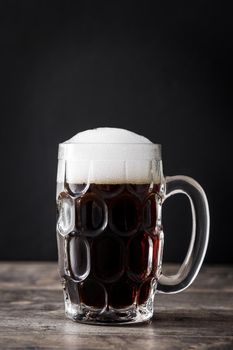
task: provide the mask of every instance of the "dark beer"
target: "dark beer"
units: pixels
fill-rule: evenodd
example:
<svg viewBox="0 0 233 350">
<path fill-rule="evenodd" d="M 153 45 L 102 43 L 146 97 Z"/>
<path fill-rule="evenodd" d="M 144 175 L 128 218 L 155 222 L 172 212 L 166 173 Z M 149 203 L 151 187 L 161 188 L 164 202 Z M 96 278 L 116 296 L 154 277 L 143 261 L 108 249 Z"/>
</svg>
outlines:
<svg viewBox="0 0 233 350">
<path fill-rule="evenodd" d="M 160 245 L 157 222 L 160 208 L 160 184 L 155 185 L 143 184 L 138 185 L 130 184 L 110 185 L 98 184 L 82 185 L 66 184 L 64 191 L 60 193 L 58 201 L 60 226 L 58 230 L 59 256 L 60 272 L 63 279 L 67 298 L 69 297 L 71 303 L 99 310 L 123 309 L 135 305 L 142 305 L 146 303 L 153 289 L 152 286 L 155 282 L 158 265 Z M 70 225 L 73 229 L 64 236 L 59 232 Z"/>
</svg>

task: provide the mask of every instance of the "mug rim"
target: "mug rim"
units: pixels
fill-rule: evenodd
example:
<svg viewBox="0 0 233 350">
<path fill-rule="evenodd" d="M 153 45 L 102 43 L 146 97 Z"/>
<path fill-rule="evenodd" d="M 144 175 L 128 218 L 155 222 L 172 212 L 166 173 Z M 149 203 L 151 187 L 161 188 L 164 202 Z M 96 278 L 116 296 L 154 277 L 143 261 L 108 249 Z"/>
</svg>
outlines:
<svg viewBox="0 0 233 350">
<path fill-rule="evenodd" d="M 106 160 L 110 159 L 121 160 L 152 160 L 154 159 L 161 160 L 161 144 L 147 143 L 60 143 L 58 150 L 58 159 L 75 160 Z"/>
<path fill-rule="evenodd" d="M 126 142 L 122 143 L 110 142 L 63 142 L 59 143 L 59 146 L 62 145 L 124 145 L 147 146 L 151 147 L 156 146 L 156 147 L 160 147 L 163 145 L 160 143 L 138 143 Z"/>
</svg>

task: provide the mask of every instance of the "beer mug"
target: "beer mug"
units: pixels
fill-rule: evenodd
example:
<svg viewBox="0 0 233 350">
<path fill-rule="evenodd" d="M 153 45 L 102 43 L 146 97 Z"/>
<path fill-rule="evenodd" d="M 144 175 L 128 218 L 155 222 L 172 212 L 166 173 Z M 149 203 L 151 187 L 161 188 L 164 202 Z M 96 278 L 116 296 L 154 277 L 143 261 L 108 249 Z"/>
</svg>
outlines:
<svg viewBox="0 0 233 350">
<path fill-rule="evenodd" d="M 190 285 L 198 274 L 206 252 L 209 232 L 209 214 L 206 196 L 200 185 L 190 177 L 182 176 L 163 177 L 161 145 L 151 143 L 148 139 L 123 129 L 107 128 L 98 128 L 80 133 L 68 141 L 59 145 L 57 183 L 57 233 L 59 268 L 64 294 L 65 308 L 66 315 L 74 321 L 99 324 L 117 324 L 143 322 L 152 318 L 154 310 L 154 298 L 160 293 L 176 293 L 182 291 Z M 192 234 L 187 254 L 177 274 L 168 276 L 163 273 L 162 260 L 164 236 L 162 222 L 162 205 L 167 198 L 178 193 L 183 193 L 189 198 L 192 216 Z"/>
</svg>

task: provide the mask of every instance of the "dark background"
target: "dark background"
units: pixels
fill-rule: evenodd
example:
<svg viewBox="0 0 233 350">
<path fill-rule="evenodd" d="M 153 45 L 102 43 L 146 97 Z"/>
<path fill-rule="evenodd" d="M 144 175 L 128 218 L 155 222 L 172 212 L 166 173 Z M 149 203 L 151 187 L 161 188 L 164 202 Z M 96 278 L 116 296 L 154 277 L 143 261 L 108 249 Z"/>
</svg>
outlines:
<svg viewBox="0 0 233 350">
<path fill-rule="evenodd" d="M 232 211 L 230 207 L 232 200 L 232 132 L 233 38 L 232 10 L 226 2 L 201 1 L 165 2 L 73 1 L 44 2 L 40 1 L 0 1 L 1 47 L 0 63 L 1 75 L 1 208 L 0 258 L 17 260 L 56 259 L 55 220 L 55 190 L 58 143 L 69 138 L 79 131 L 100 126 L 122 127 L 144 135 L 153 141 L 163 145 L 164 172 L 168 175 L 183 174 L 194 177 L 205 189 L 209 200 L 211 216 L 211 236 L 206 261 L 213 263 L 232 262 Z M 165 246 L 165 261 L 180 261 L 184 256 L 188 241 L 191 224 L 188 203 L 181 195 L 168 200 L 164 206 Z"/>
</svg>

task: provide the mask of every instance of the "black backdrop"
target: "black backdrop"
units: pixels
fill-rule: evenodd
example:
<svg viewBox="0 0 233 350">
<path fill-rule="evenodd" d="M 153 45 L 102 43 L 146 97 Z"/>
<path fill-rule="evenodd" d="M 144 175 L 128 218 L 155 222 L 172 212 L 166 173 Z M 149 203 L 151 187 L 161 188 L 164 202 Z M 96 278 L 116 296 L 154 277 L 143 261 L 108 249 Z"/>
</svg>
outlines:
<svg viewBox="0 0 233 350">
<path fill-rule="evenodd" d="M 209 199 L 211 215 L 211 237 L 206 260 L 215 263 L 232 261 L 232 237 L 230 204 L 232 195 L 232 136 L 231 121 L 232 117 L 233 51 L 232 11 L 226 2 L 198 1 L 143 2 L 95 1 L 59 1 L 55 2 L 29 1 L 4 1 L 0 2 L 1 28 L 1 53 L 0 58 L 1 80 L 1 216 L 0 259 L 56 259 L 55 220 L 55 193 L 57 145 L 79 131 L 100 126 L 123 127 L 144 135 L 154 141 L 163 145 L 164 172 L 169 175 L 182 174 L 192 176 L 202 184 Z M 187 199 L 178 196 L 169 200 L 164 207 L 165 245 L 165 260 L 180 261 L 184 256 L 190 229 L 190 216 Z"/>
</svg>

